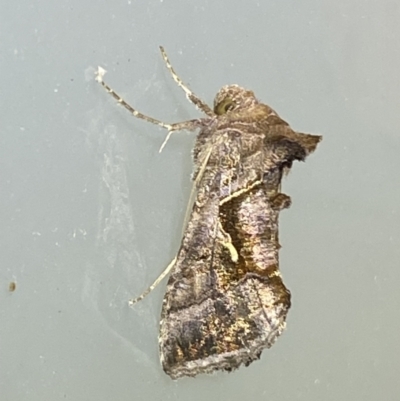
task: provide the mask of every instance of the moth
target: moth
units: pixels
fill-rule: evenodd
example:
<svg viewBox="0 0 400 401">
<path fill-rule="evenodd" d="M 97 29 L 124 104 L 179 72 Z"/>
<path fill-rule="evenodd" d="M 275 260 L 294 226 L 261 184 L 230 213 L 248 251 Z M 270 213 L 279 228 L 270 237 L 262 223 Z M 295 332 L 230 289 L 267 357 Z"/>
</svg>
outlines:
<svg viewBox="0 0 400 401">
<path fill-rule="evenodd" d="M 279 269 L 279 257 L 278 220 L 280 211 L 290 206 L 292 199 L 281 191 L 281 178 L 291 169 L 293 161 L 302 161 L 315 150 L 322 137 L 294 131 L 273 109 L 259 101 L 252 92 L 237 85 L 222 86 L 215 97 L 212 109 L 185 85 L 172 68 L 164 49 L 160 47 L 162 56 L 174 80 L 185 91 L 187 98 L 206 116 L 188 121 L 169 124 L 143 114 L 131 106 L 103 81 L 105 70 L 99 67 L 96 79 L 118 102 L 136 117 L 167 129 L 169 138 L 172 132 L 180 130 L 199 131 L 192 154 L 194 162 L 192 208 L 178 253 L 165 272 L 138 298 L 130 301 L 131 305 L 140 300 L 171 270 L 162 307 L 159 338 L 160 358 L 164 371 L 173 379 L 221 370 L 230 371 L 259 359 L 263 349 L 271 346 L 284 329 L 291 296 L 284 284 Z"/>
</svg>

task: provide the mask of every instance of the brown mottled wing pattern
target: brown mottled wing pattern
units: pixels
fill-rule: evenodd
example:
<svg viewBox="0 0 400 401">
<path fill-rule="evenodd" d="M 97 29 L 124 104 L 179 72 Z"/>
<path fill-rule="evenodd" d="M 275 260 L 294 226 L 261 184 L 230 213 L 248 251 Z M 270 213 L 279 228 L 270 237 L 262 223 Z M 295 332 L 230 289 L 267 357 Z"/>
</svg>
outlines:
<svg viewBox="0 0 400 401">
<path fill-rule="evenodd" d="M 194 157 L 198 170 L 207 154 L 207 161 L 201 177 L 196 177 L 198 184 L 197 196 L 175 265 L 169 279 L 163 305 L 159 340 L 161 360 L 165 372 L 175 379 L 184 376 L 194 376 L 200 373 L 209 373 L 215 370 L 232 370 L 243 364 L 247 365 L 259 357 L 263 349 L 271 346 L 284 329 L 286 316 L 290 305 L 290 293 L 283 284 L 279 271 L 278 251 L 280 247 L 278 240 L 278 218 L 280 210 L 290 205 L 290 198 L 279 191 L 283 171 L 289 169 L 293 160 L 302 160 L 315 149 L 320 137 L 296 133 L 267 106 L 259 104 L 259 118 L 253 120 L 258 110 L 251 110 L 252 114 L 233 113 L 220 120 L 217 127 L 205 128 L 200 132 L 194 152 Z"/>
</svg>

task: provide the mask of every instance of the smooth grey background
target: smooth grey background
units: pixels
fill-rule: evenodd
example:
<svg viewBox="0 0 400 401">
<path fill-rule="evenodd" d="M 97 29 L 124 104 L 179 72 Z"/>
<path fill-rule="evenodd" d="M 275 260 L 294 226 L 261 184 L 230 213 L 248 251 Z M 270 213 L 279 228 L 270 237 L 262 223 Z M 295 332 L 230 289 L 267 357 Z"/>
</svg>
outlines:
<svg viewBox="0 0 400 401">
<path fill-rule="evenodd" d="M 22 1 L 1 3 L 0 82 L 1 265 L 0 270 L 0 400 L 244 400 L 364 400 L 399 400 L 400 258 L 399 174 L 400 166 L 399 70 L 400 3 L 395 1 L 240 1 L 116 0 L 108 2 L 82 1 Z M 282 187 L 292 197 L 292 207 L 281 214 L 281 269 L 293 300 L 286 332 L 260 360 L 231 374 L 222 373 L 174 382 L 160 369 L 157 345 L 158 323 L 165 282 L 132 310 L 126 304 L 156 278 L 178 250 L 186 204 L 190 193 L 192 133 L 175 134 L 161 155 L 157 152 L 165 136 L 161 129 L 130 117 L 93 79 L 98 64 L 109 70 L 104 79 L 142 112 L 172 123 L 200 115 L 170 78 L 159 53 L 159 44 L 164 45 L 176 70 L 197 94 L 210 103 L 220 86 L 233 82 L 254 90 L 258 97 L 273 108 L 297 130 L 322 134 L 325 140 L 305 164 L 297 162 Z M 15 292 L 7 291 L 10 280 L 18 283 Z"/>
</svg>

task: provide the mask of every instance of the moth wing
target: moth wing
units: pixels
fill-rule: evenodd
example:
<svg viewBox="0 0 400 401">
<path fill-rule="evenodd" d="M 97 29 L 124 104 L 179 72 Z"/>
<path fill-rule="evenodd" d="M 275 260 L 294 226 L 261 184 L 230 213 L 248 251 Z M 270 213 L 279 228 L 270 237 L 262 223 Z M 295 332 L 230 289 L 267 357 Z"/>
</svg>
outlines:
<svg viewBox="0 0 400 401">
<path fill-rule="evenodd" d="M 256 256 L 260 259 L 258 266 L 246 243 L 246 233 L 237 231 L 241 224 L 256 223 L 248 219 L 257 218 L 250 210 L 244 210 L 241 204 L 251 205 L 254 200 L 257 204 L 257 213 L 264 222 L 254 228 L 260 231 L 253 245 L 269 247 L 277 223 L 277 213 L 270 205 L 265 187 L 260 177 L 263 167 L 262 136 L 258 145 L 252 149 L 245 145 L 247 138 L 227 129 L 214 143 L 205 163 L 196 176 L 198 182 L 196 198 L 178 256 L 176 263 L 169 279 L 163 305 L 160 333 L 160 353 L 164 370 L 173 378 L 211 372 L 218 369 L 231 370 L 242 364 L 248 364 L 259 356 L 263 348 L 270 346 L 283 329 L 287 311 L 290 305 L 290 296 L 277 272 L 277 264 L 271 256 L 277 254 L 277 249 L 260 249 Z M 236 218 L 238 225 L 232 224 Z M 237 261 L 233 250 L 237 251 Z"/>
</svg>

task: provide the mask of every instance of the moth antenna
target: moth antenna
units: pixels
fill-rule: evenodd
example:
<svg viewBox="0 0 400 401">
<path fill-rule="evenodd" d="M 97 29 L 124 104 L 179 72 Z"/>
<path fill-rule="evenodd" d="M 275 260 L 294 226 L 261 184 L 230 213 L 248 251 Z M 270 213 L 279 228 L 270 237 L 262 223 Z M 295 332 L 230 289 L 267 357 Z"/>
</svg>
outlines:
<svg viewBox="0 0 400 401">
<path fill-rule="evenodd" d="M 192 186 L 190 195 L 185 214 L 183 229 L 185 229 L 190 218 L 190 216 L 193 206 L 197 192 L 197 189 L 206 169 L 212 150 L 212 147 L 210 146 L 195 177 L 195 179 Z"/>
<path fill-rule="evenodd" d="M 159 126 L 168 130 L 168 134 L 166 138 L 162 144 L 159 151 L 160 154 L 174 131 L 186 130 L 191 131 L 195 130 L 201 127 L 205 119 L 198 119 L 190 120 L 172 124 L 168 124 L 161 121 L 152 117 L 146 115 L 142 113 L 137 110 L 127 102 L 106 83 L 105 83 L 103 78 L 106 73 L 105 69 L 99 66 L 95 74 L 96 76 L 95 80 L 100 83 L 109 94 L 120 104 L 126 109 L 134 116 L 138 118 Z"/>
<path fill-rule="evenodd" d="M 173 125 L 165 123 L 159 120 L 152 117 L 146 115 L 140 112 L 133 107 L 128 103 L 119 95 L 106 83 L 104 82 L 103 78 L 106 72 L 106 70 L 99 66 L 96 75 L 96 81 L 100 83 L 109 94 L 120 104 L 132 114 L 136 117 L 144 120 L 148 122 L 162 127 L 169 131 L 174 130 Z"/>
<path fill-rule="evenodd" d="M 185 85 L 173 68 L 163 47 L 160 45 L 160 49 L 162 56 L 167 68 L 170 72 L 174 80 L 177 84 L 185 93 L 188 100 L 193 104 L 201 111 L 210 117 L 214 117 L 215 115 L 214 111 L 200 98 L 190 90 L 186 84 Z"/>
</svg>

